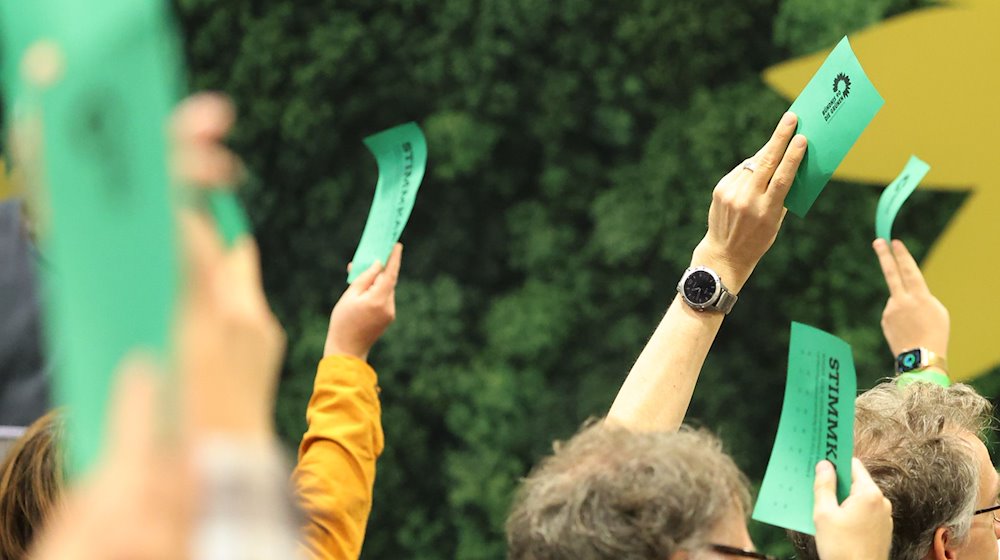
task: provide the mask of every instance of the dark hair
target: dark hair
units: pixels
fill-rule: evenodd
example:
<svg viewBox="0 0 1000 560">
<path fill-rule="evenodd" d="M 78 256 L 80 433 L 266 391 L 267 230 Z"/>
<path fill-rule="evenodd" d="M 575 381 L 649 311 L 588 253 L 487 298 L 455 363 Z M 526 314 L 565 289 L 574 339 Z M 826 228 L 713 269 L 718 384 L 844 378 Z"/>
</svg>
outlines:
<svg viewBox="0 0 1000 560">
<path fill-rule="evenodd" d="M 731 458 L 722 451 L 720 442 L 708 432 L 684 428 L 678 432 L 636 432 L 602 423 L 584 429 L 565 444 L 556 444 L 554 454 L 544 459 L 521 485 L 507 523 L 508 557 L 513 560 L 582 560 L 639 559 L 662 560 L 679 550 L 697 550 L 706 544 L 707 534 L 735 507 L 747 512 L 749 507 L 748 483 Z"/>
<path fill-rule="evenodd" d="M 60 495 L 63 483 L 62 462 L 57 447 L 61 429 L 56 412 L 50 412 L 32 424 L 10 449 L 0 468 L 0 557 L 4 560 L 22 560 L 26 558 L 36 532 L 46 521 Z"/>
</svg>

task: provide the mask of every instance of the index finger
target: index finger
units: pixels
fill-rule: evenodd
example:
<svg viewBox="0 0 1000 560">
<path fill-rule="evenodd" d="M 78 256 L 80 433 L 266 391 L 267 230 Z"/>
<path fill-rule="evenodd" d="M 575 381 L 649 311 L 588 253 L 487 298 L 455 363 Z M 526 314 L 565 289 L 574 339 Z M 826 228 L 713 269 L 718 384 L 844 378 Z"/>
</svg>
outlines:
<svg viewBox="0 0 1000 560">
<path fill-rule="evenodd" d="M 859 459 L 855 457 L 852 460 L 852 476 L 851 495 L 861 492 L 873 489 L 881 494 L 881 490 L 877 486 L 867 470 Z"/>
<path fill-rule="evenodd" d="M 384 296 L 388 295 L 396 286 L 401 265 L 402 252 L 403 248 L 402 244 L 396 243 L 384 269 L 375 280 L 373 290 L 378 294 Z"/>
<path fill-rule="evenodd" d="M 220 140 L 227 135 L 234 123 L 236 118 L 235 109 L 228 97 L 222 94 L 210 92 L 202 92 L 191 95 L 180 103 L 171 117 L 171 130 L 175 140 L 184 142 L 199 141 L 215 141 Z"/>
<path fill-rule="evenodd" d="M 836 474 L 833 465 L 829 461 L 825 460 L 819 462 L 816 467 L 814 486 L 814 515 L 820 511 L 836 509 L 839 506 L 836 495 Z"/>
<path fill-rule="evenodd" d="M 757 167 L 753 174 L 753 181 L 761 191 L 765 190 L 783 156 L 796 129 L 797 117 L 794 113 L 786 112 L 782 117 L 769 140 L 754 156 Z"/>
<path fill-rule="evenodd" d="M 930 291 L 919 267 L 919 266 L 901 240 L 893 240 L 892 245 L 892 251 L 895 257 L 902 280 L 908 291 L 913 291 L 917 290 Z"/>
<path fill-rule="evenodd" d="M 887 243 L 882 239 L 876 239 L 873 243 L 873 247 L 878 257 L 881 268 L 887 285 L 889 290 L 890 297 L 900 295 L 905 293 L 906 289 L 899 271 L 896 259 L 891 252 Z"/>
</svg>

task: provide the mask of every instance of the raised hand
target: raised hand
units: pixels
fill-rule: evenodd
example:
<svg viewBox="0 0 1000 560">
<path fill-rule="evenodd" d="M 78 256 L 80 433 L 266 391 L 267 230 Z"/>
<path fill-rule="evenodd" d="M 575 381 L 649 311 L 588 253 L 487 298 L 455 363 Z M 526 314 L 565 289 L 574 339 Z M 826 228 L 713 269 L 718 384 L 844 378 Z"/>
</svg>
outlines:
<svg viewBox="0 0 1000 560">
<path fill-rule="evenodd" d="M 709 213 L 708 232 L 694 252 L 692 264 L 709 266 L 718 272 L 731 291 L 737 292 L 749 277 L 759 260 L 773 244 L 785 214 L 784 202 L 806 150 L 807 142 L 803 135 L 794 135 L 798 118 L 791 112 L 784 114 L 768 142 L 753 156 L 742 163 L 721 179 L 715 188 Z"/>
<path fill-rule="evenodd" d="M 930 292 L 918 265 L 901 240 L 893 240 L 891 248 L 885 240 L 878 239 L 873 242 L 889 292 L 889 297 L 883 312 L 881 323 L 883 334 L 894 356 L 910 349 L 923 347 L 942 357 L 946 357 L 950 331 L 950 318 L 947 308 Z"/>
<path fill-rule="evenodd" d="M 271 311 L 263 290 L 257 245 L 251 236 L 243 236 L 227 249 L 210 217 L 190 209 L 183 209 L 180 218 L 186 268 L 187 282 L 178 324 L 178 364 L 182 373 L 184 416 L 193 432 L 205 435 L 223 435 L 243 439 L 266 440 L 273 438 L 271 417 L 278 374 L 285 347 L 284 332 Z M 235 121 L 235 112 L 229 99 L 220 94 L 203 93 L 190 96 L 175 110 L 172 126 L 173 150 L 172 169 L 176 180 L 185 186 L 203 189 L 232 185 L 238 182 L 242 163 L 222 142 Z"/>
<path fill-rule="evenodd" d="M 332 311 L 324 351 L 324 357 L 339 354 L 350 355 L 366 361 L 370 349 L 395 319 L 395 290 L 401 265 L 402 245 L 397 242 L 384 268 L 377 262 L 356 278 L 344 293 Z"/>
</svg>

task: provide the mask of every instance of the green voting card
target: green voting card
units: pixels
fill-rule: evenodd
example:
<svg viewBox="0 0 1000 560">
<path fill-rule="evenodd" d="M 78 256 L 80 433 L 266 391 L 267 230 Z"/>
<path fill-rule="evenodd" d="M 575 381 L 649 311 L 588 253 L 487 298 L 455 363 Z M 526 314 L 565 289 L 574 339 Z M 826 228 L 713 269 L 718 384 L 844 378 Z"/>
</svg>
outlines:
<svg viewBox="0 0 1000 560">
<path fill-rule="evenodd" d="M 777 435 L 752 517 L 756 520 L 808 534 L 814 534 L 813 513 L 815 465 L 825 459 L 833 462 L 837 473 L 837 494 L 841 501 L 849 495 L 851 482 L 851 462 L 853 451 L 854 403 L 856 392 L 856 377 L 851 347 L 839 338 L 807 325 L 792 322 L 786 386 Z"/>
<path fill-rule="evenodd" d="M 899 176 L 885 188 L 879 200 L 876 212 L 876 236 L 887 241 L 891 241 L 891 231 L 894 220 L 902 206 L 930 170 L 930 166 L 914 155 L 909 160 Z"/>
<path fill-rule="evenodd" d="M 797 132 L 805 135 L 808 141 L 807 150 L 785 202 L 785 207 L 794 214 L 804 217 L 848 152 L 885 102 L 867 76 L 853 52 L 848 40 L 845 36 L 828 57 L 789 109 L 798 116 Z"/>
<path fill-rule="evenodd" d="M 43 142 L 44 190 L 51 222 L 39 242 L 49 264 L 43 271 L 47 332 L 51 346 L 60 349 L 54 376 L 54 398 L 67 415 L 67 464 L 70 475 L 76 477 L 92 465 L 101 448 L 108 395 L 114 374 L 125 354 L 141 348 L 165 360 L 178 286 L 175 228 L 169 194 L 166 123 L 181 91 L 182 70 L 179 46 L 166 2 L 159 0 L 103 0 L 99 2 L 79 2 L 75 0 L 32 0 L 47 17 L 35 32 L 57 47 L 63 64 L 57 80 L 39 87 Z M 2 31 L 18 26 L 18 12 L 5 10 Z"/>
<path fill-rule="evenodd" d="M 231 248 L 240 237 L 249 234 L 250 229 L 249 220 L 235 193 L 229 189 L 213 189 L 207 193 L 207 202 L 209 210 L 216 223 L 217 228 L 226 246 Z"/>
<path fill-rule="evenodd" d="M 368 219 L 355 254 L 348 282 L 352 282 L 376 261 L 385 264 L 395 243 L 399 240 L 413 207 L 426 168 L 427 150 L 425 137 L 417 124 L 411 122 L 389 129 L 368 137 L 363 141 L 376 158 L 379 174 L 374 197 Z"/>
</svg>

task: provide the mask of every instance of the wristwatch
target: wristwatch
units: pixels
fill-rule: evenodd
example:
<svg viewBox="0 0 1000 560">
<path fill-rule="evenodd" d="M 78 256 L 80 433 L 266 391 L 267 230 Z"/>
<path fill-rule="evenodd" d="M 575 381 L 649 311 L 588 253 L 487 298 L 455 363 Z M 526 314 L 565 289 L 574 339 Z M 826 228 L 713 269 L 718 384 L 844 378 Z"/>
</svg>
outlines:
<svg viewBox="0 0 1000 560">
<path fill-rule="evenodd" d="M 738 299 L 736 295 L 731 293 L 724 285 L 718 274 L 710 268 L 702 266 L 695 266 L 687 269 L 677 285 L 677 290 L 688 305 L 698 311 L 717 311 L 728 315 Z"/>
<path fill-rule="evenodd" d="M 947 363 L 946 358 L 935 353 L 925 348 L 919 347 L 900 353 L 896 358 L 896 369 L 897 373 L 903 373 L 935 367 L 947 372 Z"/>
</svg>

